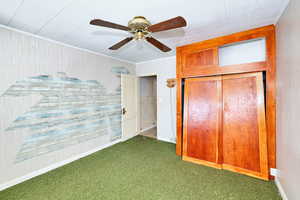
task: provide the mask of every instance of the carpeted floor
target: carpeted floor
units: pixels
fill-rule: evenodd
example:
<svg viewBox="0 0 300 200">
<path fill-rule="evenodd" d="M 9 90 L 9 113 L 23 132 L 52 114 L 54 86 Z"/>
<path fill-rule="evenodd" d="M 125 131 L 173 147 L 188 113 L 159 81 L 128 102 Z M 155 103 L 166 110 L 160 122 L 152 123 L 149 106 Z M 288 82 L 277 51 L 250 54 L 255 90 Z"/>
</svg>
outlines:
<svg viewBox="0 0 300 200">
<path fill-rule="evenodd" d="M 226 171 L 217 170 L 212 168 L 197 165 L 182 161 L 175 154 L 175 145 L 140 136 L 138 136 L 130 140 L 113 146 L 67 165 L 35 178 L 1 192 L 0 193 L 0 200 L 276 200 L 281 199 L 273 182 L 267 182 Z"/>
</svg>

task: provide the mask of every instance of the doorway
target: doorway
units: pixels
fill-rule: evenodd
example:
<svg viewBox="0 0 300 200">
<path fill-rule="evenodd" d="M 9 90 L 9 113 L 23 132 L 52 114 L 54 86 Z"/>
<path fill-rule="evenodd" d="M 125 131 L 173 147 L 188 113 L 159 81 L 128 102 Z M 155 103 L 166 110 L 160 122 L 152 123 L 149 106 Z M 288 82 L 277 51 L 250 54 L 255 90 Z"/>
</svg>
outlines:
<svg viewBox="0 0 300 200">
<path fill-rule="evenodd" d="M 157 139 L 157 76 L 145 76 L 139 78 L 140 92 L 139 90 L 140 106 L 140 135 Z"/>
</svg>

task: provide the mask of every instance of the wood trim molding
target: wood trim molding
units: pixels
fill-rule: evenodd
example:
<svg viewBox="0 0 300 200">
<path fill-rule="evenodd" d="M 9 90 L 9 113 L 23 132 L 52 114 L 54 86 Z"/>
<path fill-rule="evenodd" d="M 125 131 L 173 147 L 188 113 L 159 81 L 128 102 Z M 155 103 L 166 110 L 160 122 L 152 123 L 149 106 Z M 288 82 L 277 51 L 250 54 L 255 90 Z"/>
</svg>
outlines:
<svg viewBox="0 0 300 200">
<path fill-rule="evenodd" d="M 179 50 L 183 51 L 183 53 L 186 51 L 195 51 L 198 49 L 199 52 L 202 49 L 206 49 L 218 47 L 229 44 L 243 41 L 248 40 L 266 37 L 270 34 L 275 31 L 275 26 L 273 25 L 268 25 L 270 26 L 266 26 L 241 32 L 236 33 L 211 39 L 191 44 L 178 47 L 177 46 L 177 51 Z"/>
<path fill-rule="evenodd" d="M 182 155 L 182 132 L 183 134 L 182 117 L 183 119 L 182 112 L 183 114 L 182 107 L 183 103 L 182 98 L 182 79 L 177 79 L 177 100 L 176 111 L 177 109 L 176 116 L 176 136 L 177 134 L 176 143 L 176 154 L 180 156 Z"/>
<path fill-rule="evenodd" d="M 221 67 L 216 65 L 212 65 L 203 67 L 201 71 L 195 72 L 196 71 L 190 72 L 184 72 L 181 74 L 182 78 L 187 78 L 205 76 L 225 75 L 227 74 L 246 73 L 253 72 L 266 71 L 267 67 L 267 62 L 255 62 L 251 63 L 240 64 L 224 66 Z"/>
<path fill-rule="evenodd" d="M 182 155 L 185 156 L 187 155 L 187 145 L 186 145 L 188 140 L 186 132 L 187 134 L 188 130 L 187 132 L 188 114 L 189 114 L 188 112 L 184 112 L 184 116 L 182 117 L 184 117 L 183 122 L 184 126 L 183 127 L 183 138 L 182 145 L 183 149 L 182 151 Z M 184 110 L 188 110 L 189 94 L 188 96 L 189 90 L 188 92 L 188 87 L 183 88 L 185 89 L 184 94 Z M 191 81 L 193 80 L 188 80 Z"/>
<path fill-rule="evenodd" d="M 184 156 L 181 158 L 185 161 L 191 162 L 197 164 L 205 165 L 206 166 L 215 168 L 220 169 L 222 169 L 222 165 L 220 164 L 218 164 L 211 162 L 197 159 L 186 156 Z"/>
<path fill-rule="evenodd" d="M 265 110 L 264 93 L 263 78 L 262 73 L 257 73 L 256 83 L 258 99 L 258 105 L 257 112 L 259 132 L 259 138 L 260 158 L 261 177 L 266 180 L 270 179 L 269 178 L 268 158 L 268 153 L 267 148 L 268 150 L 267 141 L 267 135 L 265 115 Z"/>
<path fill-rule="evenodd" d="M 276 168 L 276 41 L 275 28 L 274 26 L 273 31 L 269 31 L 267 37 L 266 35 L 267 59 L 266 82 L 266 117 L 267 131 L 268 137 L 267 135 L 268 145 L 268 156 L 269 168 Z M 274 176 L 270 176 L 271 179 L 274 179 Z"/>
<path fill-rule="evenodd" d="M 261 176 L 261 173 L 245 169 L 230 165 L 226 164 L 223 164 L 222 166 L 222 170 L 223 169 L 230 171 L 236 172 L 238 173 L 247 175 L 253 177 L 265 180 L 269 180 L 269 178 L 265 176 Z"/>
</svg>

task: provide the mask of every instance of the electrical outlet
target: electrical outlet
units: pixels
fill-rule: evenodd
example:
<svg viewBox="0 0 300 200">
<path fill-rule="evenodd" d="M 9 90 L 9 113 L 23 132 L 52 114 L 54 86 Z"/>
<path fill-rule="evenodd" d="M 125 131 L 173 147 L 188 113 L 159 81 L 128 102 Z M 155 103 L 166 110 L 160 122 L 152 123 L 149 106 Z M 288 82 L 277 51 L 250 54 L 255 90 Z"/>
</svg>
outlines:
<svg viewBox="0 0 300 200">
<path fill-rule="evenodd" d="M 270 173 L 272 176 L 279 177 L 280 173 L 280 170 L 279 170 L 275 168 L 270 168 Z"/>
</svg>

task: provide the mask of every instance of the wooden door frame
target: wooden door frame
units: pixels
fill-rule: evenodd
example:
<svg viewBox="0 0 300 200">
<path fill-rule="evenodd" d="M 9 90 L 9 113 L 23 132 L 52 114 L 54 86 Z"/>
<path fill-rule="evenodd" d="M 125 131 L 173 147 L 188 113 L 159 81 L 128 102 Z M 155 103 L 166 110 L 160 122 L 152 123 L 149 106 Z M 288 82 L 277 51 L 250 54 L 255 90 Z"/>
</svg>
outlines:
<svg viewBox="0 0 300 200">
<path fill-rule="evenodd" d="M 177 47 L 177 70 L 176 74 L 177 80 L 177 111 L 176 115 L 177 125 L 177 131 L 176 154 L 182 156 L 183 148 L 182 141 L 183 143 L 183 107 L 182 109 L 183 102 L 182 95 L 183 90 L 182 85 L 185 78 L 216 75 L 251 72 L 266 71 L 266 116 L 267 134 L 268 158 L 269 168 L 276 168 L 276 61 L 275 63 L 276 49 L 275 26 L 273 25 L 263 27 L 245 31 L 200 42 L 188 45 Z M 218 48 L 224 45 L 253 39 L 258 38 L 266 38 L 266 61 L 253 63 L 243 64 L 231 66 L 229 68 L 220 70 L 219 65 L 215 65 L 215 70 L 204 71 L 196 75 L 194 74 L 191 75 L 183 73 L 183 56 L 185 52 L 198 51 L 211 48 Z M 250 66 L 255 65 L 255 68 Z"/>
</svg>

